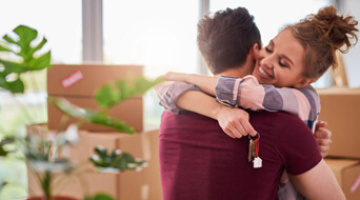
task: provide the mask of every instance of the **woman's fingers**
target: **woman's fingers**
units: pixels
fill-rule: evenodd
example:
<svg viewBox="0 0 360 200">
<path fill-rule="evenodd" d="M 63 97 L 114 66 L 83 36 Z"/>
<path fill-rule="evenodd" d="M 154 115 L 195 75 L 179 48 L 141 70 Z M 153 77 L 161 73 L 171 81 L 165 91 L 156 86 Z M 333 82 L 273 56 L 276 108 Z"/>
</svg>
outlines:
<svg viewBox="0 0 360 200">
<path fill-rule="evenodd" d="M 318 128 L 315 132 L 315 137 L 321 139 L 330 139 L 331 137 L 331 131 L 325 128 Z"/>
<path fill-rule="evenodd" d="M 234 139 L 237 138 L 234 134 L 232 130 L 229 128 L 224 128 L 223 130 L 226 134 L 227 135 L 232 138 Z"/>
<path fill-rule="evenodd" d="M 234 128 L 237 133 L 238 138 L 241 138 L 242 136 L 246 136 L 247 134 L 246 130 L 244 128 L 240 122 L 238 121 L 234 121 Z"/>
<path fill-rule="evenodd" d="M 242 138 L 240 137 L 246 136 L 250 134 L 251 136 L 255 136 L 258 134 L 257 133 L 250 123 L 249 120 L 249 114 L 245 111 L 241 109 L 223 106 L 217 116 L 217 119 L 222 129 L 223 129 L 225 133 L 231 137 Z"/>
<path fill-rule="evenodd" d="M 220 127 L 221 125 L 225 133 L 229 136 L 233 138 L 241 138 L 245 132 L 245 130 L 244 130 L 239 122 L 240 121 L 236 121 L 230 120 L 223 124 L 225 125 L 223 127 L 221 123 L 220 122 Z"/>
<path fill-rule="evenodd" d="M 323 128 L 327 126 L 327 122 L 323 121 L 320 121 L 316 123 L 316 129 L 314 130 L 320 130 L 318 129 Z"/>
<path fill-rule="evenodd" d="M 321 154 L 324 158 L 327 155 L 330 149 L 330 144 L 332 143 L 331 136 L 331 131 L 323 127 L 318 128 L 318 126 L 315 133 L 315 135 L 320 151 Z"/>
<path fill-rule="evenodd" d="M 244 118 L 238 118 L 240 119 L 232 120 L 228 123 L 227 128 L 236 138 L 241 138 L 242 136 L 246 136 L 250 134 L 252 136 L 256 136 L 257 134 L 257 133 L 250 123 L 249 121 Z"/>
<path fill-rule="evenodd" d="M 257 132 L 253 127 L 248 120 L 244 119 L 242 119 L 241 122 L 241 124 L 243 128 L 246 133 L 247 136 L 249 134 L 254 137 L 255 136 L 257 135 Z"/>
<path fill-rule="evenodd" d="M 319 148 L 321 154 L 324 159 L 327 155 L 330 149 L 330 146 L 328 145 L 320 145 Z"/>
</svg>

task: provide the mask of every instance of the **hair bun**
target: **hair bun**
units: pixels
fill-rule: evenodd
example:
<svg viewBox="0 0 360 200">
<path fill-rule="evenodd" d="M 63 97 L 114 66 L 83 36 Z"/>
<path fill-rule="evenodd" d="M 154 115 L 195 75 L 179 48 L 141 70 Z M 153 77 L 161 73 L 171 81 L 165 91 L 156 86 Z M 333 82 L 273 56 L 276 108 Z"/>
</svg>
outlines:
<svg viewBox="0 0 360 200">
<path fill-rule="evenodd" d="M 329 45 L 335 49 L 338 49 L 343 52 L 347 51 L 351 45 L 356 43 L 358 39 L 355 32 L 359 30 L 355 26 L 359 23 L 352 16 L 346 17 L 341 15 L 337 15 L 337 9 L 333 6 L 328 6 L 318 11 L 317 15 L 313 15 L 309 20 L 313 21 L 317 25 L 315 26 L 319 34 L 319 38 L 326 41 Z M 354 39 L 355 41 L 354 43 L 350 42 Z"/>
</svg>

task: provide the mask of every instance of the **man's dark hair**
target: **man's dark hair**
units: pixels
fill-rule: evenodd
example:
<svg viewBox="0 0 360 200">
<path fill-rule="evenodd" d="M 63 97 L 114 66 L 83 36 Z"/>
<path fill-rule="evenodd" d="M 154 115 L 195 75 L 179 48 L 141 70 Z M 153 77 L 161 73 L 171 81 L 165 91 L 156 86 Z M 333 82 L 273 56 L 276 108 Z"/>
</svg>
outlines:
<svg viewBox="0 0 360 200">
<path fill-rule="evenodd" d="M 259 49 L 261 46 L 261 38 L 259 30 L 254 21 L 254 17 L 250 15 L 247 9 L 242 7 L 239 7 L 235 9 L 226 8 L 228 9 L 216 12 L 213 17 L 208 15 L 203 17 L 198 24 L 198 35 L 197 40 L 199 49 L 209 68 L 214 75 L 222 72 L 227 69 L 239 67 L 244 63 L 251 48 L 255 43 L 259 43 Z"/>
</svg>

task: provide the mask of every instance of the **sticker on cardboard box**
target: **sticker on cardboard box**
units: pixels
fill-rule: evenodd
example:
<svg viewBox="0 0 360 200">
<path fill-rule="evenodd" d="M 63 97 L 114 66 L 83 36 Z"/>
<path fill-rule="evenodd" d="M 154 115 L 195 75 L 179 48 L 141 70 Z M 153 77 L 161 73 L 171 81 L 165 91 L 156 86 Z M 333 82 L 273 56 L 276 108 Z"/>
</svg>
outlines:
<svg viewBox="0 0 360 200">
<path fill-rule="evenodd" d="M 62 86 L 66 89 L 67 88 L 68 88 L 73 85 L 79 81 L 83 78 L 83 74 L 82 73 L 80 70 L 78 70 L 76 71 L 65 78 L 61 81 Z"/>
<path fill-rule="evenodd" d="M 360 174 L 350 188 L 350 191 L 351 193 L 355 193 L 359 187 L 360 185 Z"/>
</svg>

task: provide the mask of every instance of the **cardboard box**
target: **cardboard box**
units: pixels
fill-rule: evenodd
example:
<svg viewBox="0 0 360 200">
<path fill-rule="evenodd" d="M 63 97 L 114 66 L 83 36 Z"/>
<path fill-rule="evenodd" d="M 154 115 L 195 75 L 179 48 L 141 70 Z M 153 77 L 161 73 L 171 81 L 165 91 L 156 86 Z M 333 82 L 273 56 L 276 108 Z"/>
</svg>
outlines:
<svg viewBox="0 0 360 200">
<path fill-rule="evenodd" d="M 349 158 L 353 158 L 360 159 L 360 127 L 359 129 L 360 121 L 360 88 L 329 88 L 325 89 L 317 89 L 321 99 L 321 110 L 319 120 L 322 120 L 328 122 L 327 128 L 332 132 L 332 142 L 328 156 L 337 157 Z"/>
<path fill-rule="evenodd" d="M 161 200 L 162 196 L 158 152 L 158 130 L 143 132 L 138 134 L 130 135 L 122 133 L 94 133 L 83 131 L 80 132 L 80 143 L 70 148 L 63 149 L 62 155 L 71 159 L 79 162 L 87 160 L 90 156 L 94 154 L 93 149 L 100 144 L 109 150 L 120 149 L 124 152 L 128 152 L 136 158 L 140 158 L 148 162 L 148 166 L 139 172 L 133 171 L 125 171 L 117 174 L 113 173 L 101 173 L 94 171 L 94 167 L 89 162 L 82 167 L 82 172 L 88 171 L 81 176 L 81 179 L 75 178 L 68 178 L 68 182 L 63 190 L 55 192 L 57 193 L 82 199 L 85 193 L 90 194 L 94 194 L 100 192 L 104 192 L 112 196 L 118 200 Z M 31 196 L 40 194 L 40 191 L 34 183 L 35 177 L 29 173 L 29 192 Z"/>
<path fill-rule="evenodd" d="M 84 64 L 82 65 L 52 65 L 47 74 L 47 92 L 49 97 L 63 97 L 76 105 L 86 108 L 90 108 L 96 110 L 100 108 L 97 104 L 94 98 L 97 89 L 103 85 L 113 83 L 117 80 L 128 78 L 132 81 L 135 77 L 142 76 L 143 66 L 133 65 L 106 65 Z M 123 121 L 134 128 L 137 133 L 143 131 L 143 100 L 141 96 L 136 97 L 130 98 L 112 108 L 109 113 L 111 117 L 119 119 Z M 57 109 L 54 105 L 48 103 L 48 121 L 49 129 L 58 129 L 60 124 L 60 119 L 62 115 L 61 111 Z M 104 126 L 87 123 L 80 127 L 82 130 L 97 131 L 116 131 L 112 129 Z M 71 119 L 68 124 L 74 122 L 76 119 Z"/>
<path fill-rule="evenodd" d="M 360 198 L 360 162 L 359 160 L 337 159 L 325 159 L 326 163 L 327 163 L 334 173 L 336 178 L 342 189 L 345 194 L 346 198 L 349 200 L 359 200 Z"/>
</svg>

